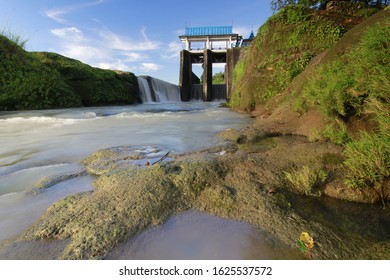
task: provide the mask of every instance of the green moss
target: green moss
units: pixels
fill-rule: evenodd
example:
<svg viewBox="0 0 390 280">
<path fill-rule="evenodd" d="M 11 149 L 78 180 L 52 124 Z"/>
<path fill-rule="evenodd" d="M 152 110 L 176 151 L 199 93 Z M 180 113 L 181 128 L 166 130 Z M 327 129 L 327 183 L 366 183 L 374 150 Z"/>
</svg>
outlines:
<svg viewBox="0 0 390 280">
<path fill-rule="evenodd" d="M 292 144 L 292 138 L 278 138 L 279 145 L 267 153 L 249 154 L 242 152 L 235 154 L 216 155 L 212 153 L 200 155 L 196 153 L 179 157 L 174 161 L 162 163 L 147 167 L 121 166 L 99 176 L 95 183 L 95 191 L 71 196 L 59 201 L 49 208 L 40 220 L 22 235 L 19 240 L 47 239 L 54 240 L 63 239 L 68 241 L 60 258 L 69 259 L 97 259 L 102 258 L 120 243 L 128 240 L 144 229 L 162 223 L 171 215 L 193 208 L 223 217 L 247 222 L 274 234 L 289 246 L 294 246 L 296 238 L 304 228 L 311 232 L 320 232 L 329 238 L 318 239 L 318 245 L 312 253 L 313 258 L 361 258 L 372 244 L 372 240 L 367 241 L 344 239 L 337 227 L 335 231 L 315 221 L 311 212 L 307 213 L 308 219 L 303 218 L 296 210 L 291 199 L 276 187 L 282 182 L 280 176 L 287 165 L 309 162 L 316 168 L 325 147 L 328 152 L 329 148 L 325 143 L 312 144 L 295 139 L 297 145 Z M 96 154 L 83 162 L 87 165 L 99 165 L 99 158 L 103 163 L 108 159 L 119 160 L 128 154 L 113 154 L 106 151 Z M 318 173 L 309 195 L 317 194 L 318 183 Z M 271 188 L 277 191 L 271 195 L 267 190 Z"/>
<path fill-rule="evenodd" d="M 322 163 L 326 166 L 337 167 L 342 165 L 344 161 L 344 157 L 342 155 L 334 153 L 331 153 L 327 152 L 322 155 Z"/>
<path fill-rule="evenodd" d="M 244 151 L 248 153 L 258 153 L 265 152 L 277 146 L 277 141 L 274 139 L 270 137 L 269 137 L 262 139 L 259 141 L 241 144 L 238 145 L 239 149 Z"/>
</svg>

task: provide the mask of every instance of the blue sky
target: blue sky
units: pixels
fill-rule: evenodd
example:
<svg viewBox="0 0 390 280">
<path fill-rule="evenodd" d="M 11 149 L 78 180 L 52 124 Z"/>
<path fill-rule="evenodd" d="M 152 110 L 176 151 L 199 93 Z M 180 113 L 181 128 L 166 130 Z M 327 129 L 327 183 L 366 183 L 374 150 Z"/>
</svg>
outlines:
<svg viewBox="0 0 390 280">
<path fill-rule="evenodd" d="M 179 80 L 179 54 L 183 46 L 178 36 L 184 34 L 185 27 L 233 25 L 233 31 L 247 38 L 252 30 L 256 33 L 257 29 L 261 26 L 272 13 L 270 6 L 271 0 L 167 0 L 163 1 L 139 0 L 60 0 L 56 1 L 48 0 L 36 0 L 32 1 L 18 0 L 0 0 L 0 29 L 20 35 L 28 40 L 27 45 L 27 51 L 52 51 L 76 59 L 96 67 L 133 72 L 137 75 L 148 75 L 177 84 Z M 195 68 L 194 72 L 201 72 L 200 67 Z M 220 72 L 217 65 L 213 71 Z"/>
</svg>

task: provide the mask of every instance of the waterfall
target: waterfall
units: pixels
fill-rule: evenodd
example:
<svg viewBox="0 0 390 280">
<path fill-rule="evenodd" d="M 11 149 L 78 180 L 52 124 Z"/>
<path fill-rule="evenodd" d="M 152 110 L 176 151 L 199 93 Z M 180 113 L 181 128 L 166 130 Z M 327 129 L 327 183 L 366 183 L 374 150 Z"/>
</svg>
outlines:
<svg viewBox="0 0 390 280">
<path fill-rule="evenodd" d="M 191 101 L 193 100 L 202 101 L 203 99 L 203 85 L 201 84 L 193 84 L 191 87 L 190 99 Z"/>
<path fill-rule="evenodd" d="M 139 94 L 141 99 L 143 103 L 158 102 L 162 103 L 167 102 L 181 102 L 180 90 L 179 86 L 148 76 L 139 76 L 138 78 L 139 90 Z"/>
<path fill-rule="evenodd" d="M 152 97 L 151 91 L 149 85 L 147 78 L 139 76 L 138 79 L 139 94 L 141 99 L 143 103 L 149 103 L 154 101 Z"/>
<path fill-rule="evenodd" d="M 153 89 L 156 97 L 156 101 L 159 102 L 168 102 L 175 101 L 179 102 L 181 101 L 180 92 L 180 88 L 176 85 L 160 80 L 155 78 L 151 78 L 152 86 Z"/>
<path fill-rule="evenodd" d="M 214 84 L 213 86 L 212 84 L 212 89 L 211 100 L 214 101 L 219 101 L 226 100 L 226 85 L 224 84 Z M 193 84 L 191 87 L 190 100 L 192 101 L 199 100 L 203 100 L 203 85 L 201 84 Z"/>
<path fill-rule="evenodd" d="M 212 100 L 218 101 L 225 100 L 226 100 L 226 84 L 215 84 L 213 85 L 212 86 Z"/>
</svg>

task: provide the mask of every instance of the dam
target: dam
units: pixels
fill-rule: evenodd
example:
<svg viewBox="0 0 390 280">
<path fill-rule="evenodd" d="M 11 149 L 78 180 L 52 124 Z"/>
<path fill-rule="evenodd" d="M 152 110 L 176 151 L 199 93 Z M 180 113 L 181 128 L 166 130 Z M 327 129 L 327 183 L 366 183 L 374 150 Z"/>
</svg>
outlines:
<svg viewBox="0 0 390 280">
<path fill-rule="evenodd" d="M 181 101 L 189 101 L 192 99 L 200 99 L 204 101 L 211 101 L 217 99 L 229 99 L 231 95 L 233 74 L 234 66 L 238 61 L 240 53 L 240 47 L 243 41 L 241 36 L 237 33 L 233 33 L 233 26 L 214 26 L 210 27 L 186 27 L 184 35 L 179 36 L 185 47 L 180 54 L 180 78 L 179 83 L 181 91 Z M 225 68 L 225 84 L 215 85 L 212 84 L 212 67 L 213 63 L 226 63 Z M 202 64 L 203 70 L 203 84 L 200 83 L 200 79 L 192 72 L 192 64 Z"/>
</svg>

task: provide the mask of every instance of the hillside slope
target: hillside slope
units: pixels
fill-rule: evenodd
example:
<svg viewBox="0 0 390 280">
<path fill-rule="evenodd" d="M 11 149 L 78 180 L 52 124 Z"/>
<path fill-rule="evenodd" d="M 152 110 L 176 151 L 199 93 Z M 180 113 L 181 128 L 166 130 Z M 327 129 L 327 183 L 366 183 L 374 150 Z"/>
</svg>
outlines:
<svg viewBox="0 0 390 280">
<path fill-rule="evenodd" d="M 274 68 L 266 69 L 271 73 L 263 76 L 253 69 L 253 65 L 264 65 L 264 57 L 270 57 L 266 49 L 257 47 L 261 41 L 274 36 L 272 31 L 265 34 L 263 39 L 257 38 L 253 47 L 249 49 L 242 63 L 245 67 L 239 83 L 244 86 L 237 87 L 236 95 L 231 104 L 236 108 L 255 109 L 254 113 L 257 117 L 252 129 L 270 134 L 287 134 L 304 135 L 312 141 L 330 141 L 342 147 L 342 153 L 337 156 L 339 162 L 331 171 L 332 175 L 325 193 L 332 196 L 357 201 L 384 201 L 389 199 L 390 153 L 390 56 L 389 52 L 390 42 L 390 10 L 388 8 L 375 14 L 348 31 L 329 48 L 321 52 L 308 62 L 303 71 L 295 77 L 290 76 L 291 82 L 277 88 L 269 95 L 266 90 L 268 85 L 275 84 Z M 296 60 L 283 60 L 285 70 L 278 69 L 276 76 L 281 77 L 295 67 Z M 370 190 L 377 199 L 357 197 L 349 191 L 351 187 L 356 190 Z M 238 72 L 242 71 L 240 64 L 238 64 Z M 302 37 L 304 43 L 310 40 Z M 253 88 L 256 83 L 260 89 Z M 260 52 L 264 55 L 257 56 Z M 282 79 L 286 82 L 290 79 Z M 306 22 L 300 23 L 305 26 Z"/>
<path fill-rule="evenodd" d="M 53 53 L 30 53 L 0 34 L 0 110 L 44 109 L 117 104 L 130 104 L 134 102 L 137 94 L 137 80 L 133 73 L 117 73 L 113 71 L 94 68 L 75 60 Z"/>
<path fill-rule="evenodd" d="M 336 43 L 344 33 L 364 19 L 360 16 L 340 14 L 335 11 L 321 11 L 313 10 L 297 5 L 287 7 L 271 17 L 259 30 L 244 58 L 236 65 L 234 73 L 234 84 L 233 95 L 230 101 L 231 106 L 241 109 L 252 110 L 262 105 L 272 97 L 284 90 L 294 78 L 302 72 L 313 58 Z"/>
</svg>

